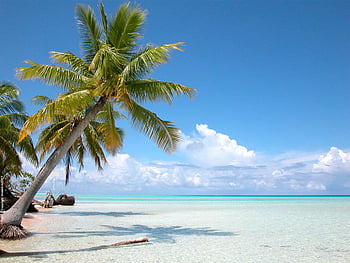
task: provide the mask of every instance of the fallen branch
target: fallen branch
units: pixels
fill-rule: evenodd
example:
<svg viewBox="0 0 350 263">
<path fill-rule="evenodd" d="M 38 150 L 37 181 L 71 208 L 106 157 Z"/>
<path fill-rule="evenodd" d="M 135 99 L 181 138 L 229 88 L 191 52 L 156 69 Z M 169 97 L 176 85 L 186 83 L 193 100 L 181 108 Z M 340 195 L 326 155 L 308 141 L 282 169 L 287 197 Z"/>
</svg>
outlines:
<svg viewBox="0 0 350 263">
<path fill-rule="evenodd" d="M 147 238 L 141 238 L 143 239 L 138 239 L 134 240 L 124 241 L 116 243 L 109 245 L 104 245 L 93 247 L 90 249 L 106 248 L 104 247 L 116 246 L 127 245 L 131 244 L 140 243 L 149 242 L 149 239 Z"/>
<path fill-rule="evenodd" d="M 79 252 L 92 250 L 96 250 L 103 249 L 108 247 L 117 246 L 128 245 L 132 244 L 149 242 L 149 238 L 141 238 L 143 239 L 138 239 L 134 240 L 124 241 L 108 245 L 103 245 L 89 248 L 74 250 L 68 250 L 48 251 L 44 251 L 24 252 L 8 252 L 0 249 L 0 257 L 6 257 L 25 256 L 30 256 L 44 254 L 66 253 L 69 252 Z"/>
</svg>

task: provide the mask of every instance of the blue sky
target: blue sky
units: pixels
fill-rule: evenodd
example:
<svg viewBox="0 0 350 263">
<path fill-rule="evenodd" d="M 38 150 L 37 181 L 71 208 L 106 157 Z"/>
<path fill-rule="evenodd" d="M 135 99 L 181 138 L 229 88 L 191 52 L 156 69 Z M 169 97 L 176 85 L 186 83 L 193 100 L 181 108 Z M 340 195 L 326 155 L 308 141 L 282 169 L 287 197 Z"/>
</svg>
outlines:
<svg viewBox="0 0 350 263">
<path fill-rule="evenodd" d="M 148 106 L 163 118 L 172 121 L 182 130 L 183 140 L 177 152 L 169 156 L 158 149 L 151 141 L 131 129 L 126 122 L 119 123 L 127 134 L 121 154 L 110 158 L 103 174 L 97 172 L 89 159 L 84 171 L 75 171 L 70 185 L 66 188 L 59 186 L 57 191 L 84 192 L 93 192 L 97 183 L 104 193 L 236 194 L 350 194 L 350 80 L 349 76 L 350 64 L 350 5 L 349 1 L 289 1 L 285 0 L 249 1 L 167 1 L 150 0 L 138 2 L 142 8 L 149 10 L 142 43 L 162 44 L 182 41 L 186 44 L 184 52 L 174 52 L 170 62 L 156 70 L 151 77 L 176 82 L 198 90 L 194 100 L 183 98 L 176 99 L 173 106 L 158 104 Z M 76 3 L 90 4 L 97 11 L 98 1 L 33 1 L 1 0 L 0 13 L 2 19 L 1 34 L 0 72 L 1 79 L 13 82 L 20 87 L 22 100 L 26 103 L 28 113 L 32 115 L 36 110 L 30 103 L 31 96 L 46 95 L 55 97 L 60 90 L 32 81 L 21 82 L 14 78 L 15 68 L 24 66 L 23 61 L 30 60 L 40 63 L 49 63 L 49 51 L 70 51 L 79 55 L 79 37 L 74 17 L 74 10 Z M 46 185 L 48 189 L 53 187 L 53 180 L 60 186 L 63 179 L 62 167 L 58 167 Z M 122 2 L 118 1 L 104 1 L 106 12 L 112 15 Z"/>
</svg>

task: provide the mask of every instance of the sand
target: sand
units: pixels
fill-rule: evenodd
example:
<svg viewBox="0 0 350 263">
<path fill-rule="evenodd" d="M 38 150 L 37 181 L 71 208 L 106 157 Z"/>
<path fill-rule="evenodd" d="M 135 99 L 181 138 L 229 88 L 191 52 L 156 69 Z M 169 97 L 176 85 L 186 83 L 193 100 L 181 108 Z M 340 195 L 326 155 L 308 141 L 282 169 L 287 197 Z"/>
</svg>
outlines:
<svg viewBox="0 0 350 263">
<path fill-rule="evenodd" d="M 23 226 L 33 234 L 24 240 L 12 241 L 0 241 L 0 249 L 13 252 L 24 251 L 45 251 L 38 254 L 13 258 L 0 258 L 1 262 L 27 262 L 31 261 L 48 262 L 211 262 L 331 262 L 350 262 L 350 199 L 321 201 L 309 200 L 298 201 L 282 200 L 235 200 L 231 201 L 195 200 L 175 200 L 154 201 L 150 200 L 113 200 L 94 202 L 79 202 L 73 207 L 55 207 L 51 209 L 42 209 L 38 214 L 31 214 L 23 220 Z M 148 237 L 151 242 L 117 247 L 109 247 L 98 249 L 92 247 L 111 244 L 122 241 L 136 239 Z"/>
</svg>

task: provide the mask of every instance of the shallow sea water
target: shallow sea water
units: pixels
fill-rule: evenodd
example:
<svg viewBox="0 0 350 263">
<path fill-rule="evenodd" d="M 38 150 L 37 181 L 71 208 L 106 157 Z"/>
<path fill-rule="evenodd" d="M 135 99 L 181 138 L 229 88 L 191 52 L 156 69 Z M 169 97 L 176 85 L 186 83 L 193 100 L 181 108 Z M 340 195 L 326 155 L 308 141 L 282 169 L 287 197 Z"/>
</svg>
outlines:
<svg viewBox="0 0 350 263">
<path fill-rule="evenodd" d="M 29 215 L 22 224 L 33 234 L 24 240 L 12 241 L 0 240 L 0 249 L 12 252 L 44 251 L 35 255 L 14 257 L 0 257 L 0 262 L 179 262 L 280 262 L 328 262 L 350 262 L 350 197 L 270 197 L 170 196 L 77 196 L 77 204 L 71 208 L 61 206 L 50 209 L 41 209 L 39 213 Z M 138 239 L 148 237 L 151 242 L 117 247 L 93 248 L 97 246 L 113 244 L 121 241 Z"/>
</svg>

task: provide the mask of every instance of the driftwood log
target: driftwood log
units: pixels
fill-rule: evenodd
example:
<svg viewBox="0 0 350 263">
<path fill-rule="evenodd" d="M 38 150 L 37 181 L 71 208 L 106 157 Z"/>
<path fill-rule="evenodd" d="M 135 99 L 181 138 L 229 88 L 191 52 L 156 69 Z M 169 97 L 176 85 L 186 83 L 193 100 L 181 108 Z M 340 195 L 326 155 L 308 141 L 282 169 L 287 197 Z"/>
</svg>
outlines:
<svg viewBox="0 0 350 263">
<path fill-rule="evenodd" d="M 103 245 L 89 248 L 74 250 L 68 250 L 48 251 L 44 251 L 24 252 L 9 252 L 0 249 L 0 257 L 7 257 L 26 256 L 30 256 L 44 254 L 68 253 L 71 252 L 79 252 L 92 250 L 96 250 L 103 249 L 109 247 L 126 245 L 149 242 L 149 238 L 141 238 L 143 239 L 138 239 L 134 240 L 124 241 L 108 245 Z"/>
</svg>

